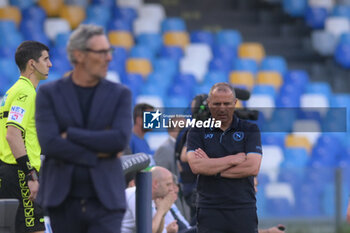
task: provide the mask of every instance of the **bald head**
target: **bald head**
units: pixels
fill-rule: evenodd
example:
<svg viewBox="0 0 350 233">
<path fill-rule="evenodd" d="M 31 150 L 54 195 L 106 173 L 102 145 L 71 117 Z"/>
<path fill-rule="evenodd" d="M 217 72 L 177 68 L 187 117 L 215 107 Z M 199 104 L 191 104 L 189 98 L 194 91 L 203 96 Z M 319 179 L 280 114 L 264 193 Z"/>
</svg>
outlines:
<svg viewBox="0 0 350 233">
<path fill-rule="evenodd" d="M 224 93 L 229 94 L 233 93 L 232 94 L 234 100 L 236 97 L 234 88 L 228 83 L 222 82 L 218 83 L 217 83 L 212 86 L 208 95 L 208 99 L 210 99 L 214 93 Z"/>
<path fill-rule="evenodd" d="M 168 194 L 171 191 L 173 191 L 173 177 L 171 172 L 167 169 L 163 167 L 157 166 L 151 168 L 152 178 L 152 193 L 153 199 L 157 198 L 161 198 Z"/>
</svg>

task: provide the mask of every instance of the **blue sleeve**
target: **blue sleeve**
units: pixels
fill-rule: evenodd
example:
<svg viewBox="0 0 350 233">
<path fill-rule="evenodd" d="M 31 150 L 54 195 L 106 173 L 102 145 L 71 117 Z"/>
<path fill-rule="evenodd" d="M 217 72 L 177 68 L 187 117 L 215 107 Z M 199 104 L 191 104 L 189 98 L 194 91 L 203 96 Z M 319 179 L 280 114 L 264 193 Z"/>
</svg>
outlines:
<svg viewBox="0 0 350 233">
<path fill-rule="evenodd" d="M 246 130 L 247 136 L 245 146 L 245 154 L 254 153 L 262 154 L 261 140 L 260 131 L 257 125 L 253 124 L 252 124 L 247 131 Z"/>
<path fill-rule="evenodd" d="M 187 136 L 187 142 L 186 140 L 187 147 L 187 151 L 193 151 L 199 148 L 204 149 L 203 141 L 203 137 L 200 129 L 195 128 L 191 128 Z"/>
</svg>

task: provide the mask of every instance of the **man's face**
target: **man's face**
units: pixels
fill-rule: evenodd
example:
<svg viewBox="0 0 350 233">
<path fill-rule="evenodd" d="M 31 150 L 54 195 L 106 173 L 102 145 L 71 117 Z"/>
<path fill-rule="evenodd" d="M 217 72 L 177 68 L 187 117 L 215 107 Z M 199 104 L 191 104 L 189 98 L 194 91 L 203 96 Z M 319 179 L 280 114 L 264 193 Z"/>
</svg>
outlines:
<svg viewBox="0 0 350 233">
<path fill-rule="evenodd" d="M 235 105 L 237 100 L 236 99 L 231 91 L 218 91 L 214 90 L 211 94 L 210 98 L 208 98 L 208 106 L 211 113 L 212 118 L 215 118 L 216 120 L 220 120 L 222 125 L 227 125 L 231 124 L 233 117 Z"/>
<path fill-rule="evenodd" d="M 161 198 L 166 196 L 169 192 L 173 192 L 174 191 L 174 187 L 173 180 L 171 173 L 169 173 L 162 179 L 160 179 L 157 183 L 156 189 L 155 192 L 157 198 Z"/>
<path fill-rule="evenodd" d="M 97 79 L 100 79 L 106 77 L 109 63 L 112 59 L 111 47 L 106 36 L 104 35 L 96 35 L 91 38 L 88 42 L 87 46 L 87 50 L 85 51 L 85 55 L 81 62 L 82 65 L 89 75 Z"/>
<path fill-rule="evenodd" d="M 52 67 L 52 64 L 49 58 L 49 56 L 48 51 L 44 50 L 43 50 L 40 57 L 39 56 L 38 62 L 34 61 L 34 70 L 36 77 L 40 80 L 44 80 L 48 78 L 48 75 L 50 67 Z"/>
</svg>

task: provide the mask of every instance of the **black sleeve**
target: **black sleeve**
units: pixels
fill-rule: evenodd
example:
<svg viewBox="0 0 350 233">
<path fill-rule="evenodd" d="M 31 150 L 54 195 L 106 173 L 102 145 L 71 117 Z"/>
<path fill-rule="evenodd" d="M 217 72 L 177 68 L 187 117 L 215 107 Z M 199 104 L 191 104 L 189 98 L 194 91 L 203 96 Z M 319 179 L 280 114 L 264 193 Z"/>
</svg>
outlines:
<svg viewBox="0 0 350 233">
<path fill-rule="evenodd" d="M 260 131 L 257 125 L 253 124 L 251 125 L 250 125 L 248 130 L 246 132 L 247 136 L 246 139 L 245 148 L 245 152 L 246 154 L 251 153 L 255 153 L 262 154 L 261 140 Z"/>
<path fill-rule="evenodd" d="M 202 134 L 202 130 L 195 128 L 191 128 L 187 136 L 187 142 L 186 140 L 187 146 L 187 151 L 193 151 L 199 148 L 205 149 L 204 148 L 203 142 L 202 138 L 203 138 Z"/>
</svg>

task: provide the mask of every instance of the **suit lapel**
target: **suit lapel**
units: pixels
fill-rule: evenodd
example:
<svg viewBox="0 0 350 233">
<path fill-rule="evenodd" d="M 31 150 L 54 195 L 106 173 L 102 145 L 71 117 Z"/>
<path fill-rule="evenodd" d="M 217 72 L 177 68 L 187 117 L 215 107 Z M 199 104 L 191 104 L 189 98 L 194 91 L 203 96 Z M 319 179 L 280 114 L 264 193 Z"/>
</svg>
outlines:
<svg viewBox="0 0 350 233">
<path fill-rule="evenodd" d="M 71 114 L 70 114 L 72 118 L 73 118 L 76 125 L 82 127 L 83 121 L 82 115 L 81 111 L 76 92 L 74 88 L 74 85 L 72 81 L 71 76 L 64 78 L 65 79 L 61 84 L 61 92 L 65 101 L 65 103 L 67 106 Z"/>
<path fill-rule="evenodd" d="M 102 112 L 101 108 L 107 105 L 102 104 L 109 101 L 108 100 L 107 98 L 109 93 L 108 88 L 105 81 L 103 80 L 101 80 L 96 89 L 93 97 L 92 104 L 92 105 L 90 109 L 88 120 L 88 127 L 92 127 L 96 121 L 97 123 L 98 121 L 98 117 L 101 116 Z"/>
</svg>

